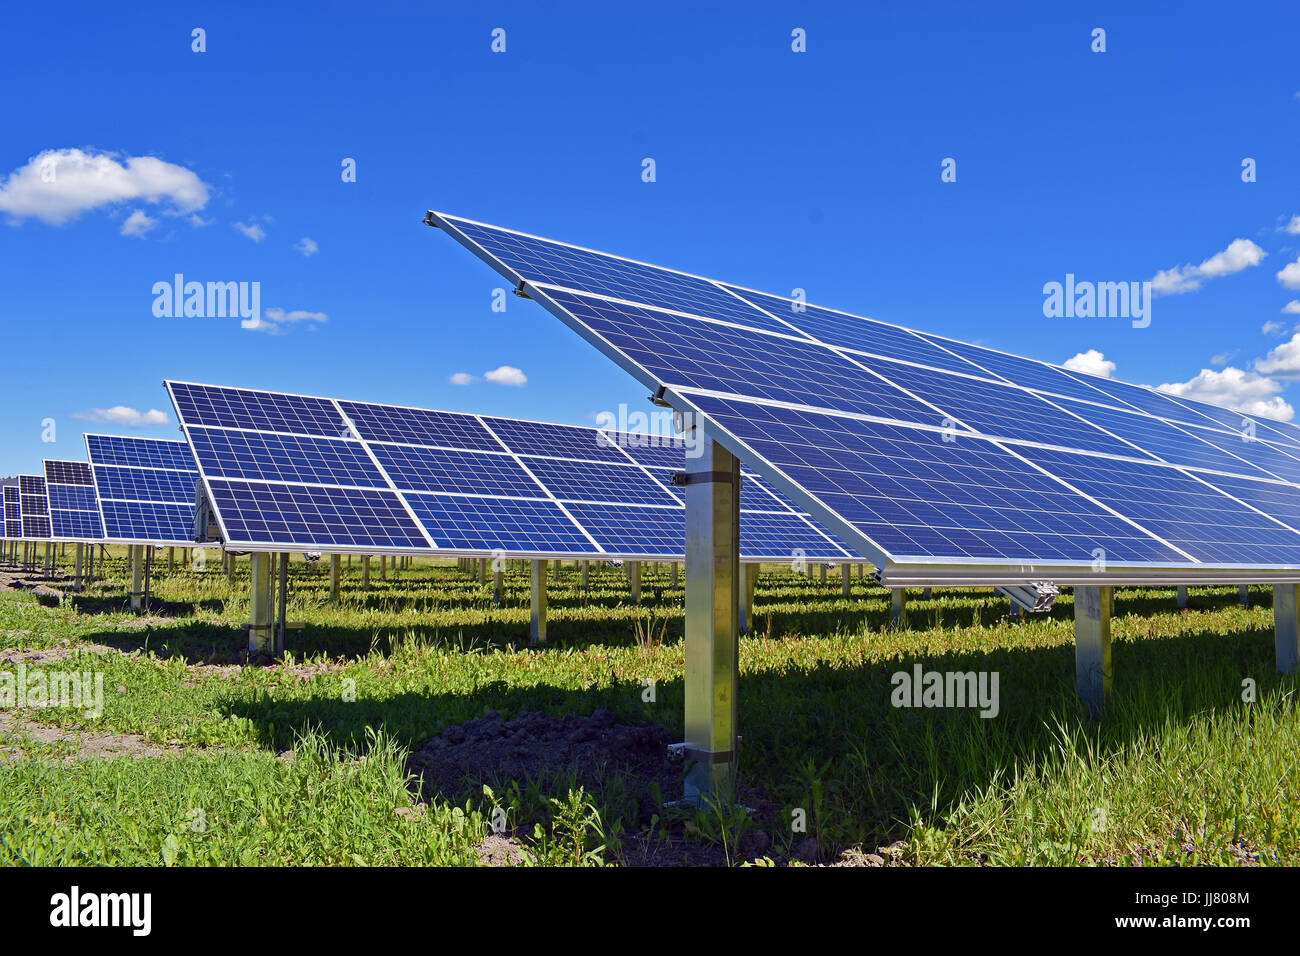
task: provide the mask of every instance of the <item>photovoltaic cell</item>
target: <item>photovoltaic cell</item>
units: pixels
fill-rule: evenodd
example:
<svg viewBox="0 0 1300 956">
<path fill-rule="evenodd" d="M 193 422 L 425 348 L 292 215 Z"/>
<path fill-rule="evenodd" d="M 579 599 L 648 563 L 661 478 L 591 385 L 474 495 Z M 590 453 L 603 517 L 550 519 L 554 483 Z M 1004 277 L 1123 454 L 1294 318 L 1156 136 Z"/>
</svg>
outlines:
<svg viewBox="0 0 1300 956">
<path fill-rule="evenodd" d="M 558 500 L 677 506 L 679 502 L 673 495 L 636 465 L 629 464 L 623 465 L 524 457 L 522 462 Z"/>
<path fill-rule="evenodd" d="M 19 488 L 22 538 L 35 539 L 44 539 L 51 537 L 48 502 L 44 478 L 40 476 L 19 475 Z"/>
<path fill-rule="evenodd" d="M 498 418 L 485 417 L 482 421 L 516 454 L 537 455 L 598 461 L 626 462 L 627 458 L 608 436 L 595 429 Z"/>
<path fill-rule="evenodd" d="M 292 544 L 307 541 L 328 545 L 398 550 L 428 547 L 427 542 L 395 493 L 368 489 L 311 487 L 277 484 L 265 484 L 209 478 L 208 485 L 231 540 Z"/>
<path fill-rule="evenodd" d="M 188 443 L 182 441 L 114 436 L 86 435 L 87 449 L 106 540 L 120 543 L 187 546 L 193 543 L 196 493 L 198 474 Z"/>
<path fill-rule="evenodd" d="M 187 424 L 217 426 L 333 437 L 342 437 L 348 434 L 347 426 L 332 402 L 318 398 L 208 386 L 197 388 L 187 383 L 172 384 L 172 394 L 178 410 Z"/>
<path fill-rule="evenodd" d="M 818 340 L 835 346 L 894 359 L 967 374 L 979 374 L 979 370 L 966 361 L 945 351 L 921 336 L 908 330 L 875 321 L 800 303 L 801 311 L 795 311 L 793 301 L 737 288 L 730 287 L 732 291 L 765 310 L 794 324 Z"/>
<path fill-rule="evenodd" d="M 258 480 L 372 487 L 384 486 L 384 479 L 359 441 L 341 439 L 191 427 L 188 432 L 194 454 L 206 474 L 212 476 Z"/>
<path fill-rule="evenodd" d="M 770 400 L 832 408 L 934 425 L 944 416 L 826 347 L 793 339 L 711 324 L 642 307 L 621 305 L 562 290 L 546 289 L 552 299 L 665 384 L 736 394 L 759 392 Z"/>
<path fill-rule="evenodd" d="M 501 446 L 473 415 L 345 401 L 338 404 L 354 424 L 360 437 L 365 440 L 415 444 L 467 450 L 500 451 Z"/>
<path fill-rule="evenodd" d="M 402 490 L 484 495 L 544 498 L 545 492 L 510 455 L 502 452 L 497 453 L 458 451 L 374 443 L 371 448 L 396 486 Z"/>
<path fill-rule="evenodd" d="M 14 485 L 4 485 L 2 490 L 5 509 L 5 536 L 9 538 L 22 538 L 20 492 L 18 486 Z"/>
<path fill-rule="evenodd" d="M 1092 562 L 1094 549 L 1102 546 L 1119 561 L 1180 561 L 1184 557 L 986 440 L 968 437 L 945 443 L 943 433 L 709 397 L 691 397 L 703 412 L 834 512 L 846 517 L 855 529 L 896 557 L 940 556 L 1019 564 L 1037 561 Z"/>
<path fill-rule="evenodd" d="M 1127 462 L 1057 451 L 1023 448 L 1025 456 L 1060 476 L 1084 493 L 1121 512 L 1165 540 L 1202 561 L 1254 565 L 1300 565 L 1300 535 L 1223 496 L 1212 487 L 1171 467 Z"/>
<path fill-rule="evenodd" d="M 98 435 L 86 435 L 88 453 L 91 464 L 116 465 L 160 469 L 168 469 L 194 472 L 196 467 L 187 443 L 183 441 L 133 438 Z"/>
<path fill-rule="evenodd" d="M 439 547 L 455 551 L 497 551 L 509 553 L 568 554 L 591 554 L 594 550 L 590 542 L 577 526 L 554 502 L 519 499 L 482 498 L 423 494 L 412 494 L 407 498 L 412 508 Z"/>
<path fill-rule="evenodd" d="M 711 282 L 660 268 L 574 248 L 540 239 L 480 226 L 464 220 L 456 220 L 458 227 L 514 272 L 535 281 L 545 282 L 580 291 L 630 299 L 663 309 L 671 309 L 757 328 L 789 332 L 789 327 L 765 315 Z"/>
</svg>

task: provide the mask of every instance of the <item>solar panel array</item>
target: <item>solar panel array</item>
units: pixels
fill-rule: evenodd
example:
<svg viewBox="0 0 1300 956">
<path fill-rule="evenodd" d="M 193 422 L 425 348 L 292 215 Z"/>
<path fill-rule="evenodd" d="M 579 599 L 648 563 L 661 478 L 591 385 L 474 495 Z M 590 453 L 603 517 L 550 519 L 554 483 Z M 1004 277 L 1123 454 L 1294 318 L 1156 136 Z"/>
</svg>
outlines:
<svg viewBox="0 0 1300 956">
<path fill-rule="evenodd" d="M 52 539 L 73 541 L 100 541 L 103 537 L 103 524 L 90 466 L 84 462 L 45 460 L 44 465 Z"/>
<path fill-rule="evenodd" d="M 167 386 L 192 449 L 227 546 L 250 549 L 392 551 L 411 550 L 549 557 L 614 557 L 651 560 L 681 558 L 685 545 L 685 509 L 681 490 L 671 485 L 671 474 L 686 467 L 686 442 L 572 426 L 168 381 Z M 754 475 L 742 485 L 741 552 L 749 560 L 788 560 L 797 552 L 812 560 L 861 560 Z"/>
<path fill-rule="evenodd" d="M 49 508 L 44 478 L 40 476 L 20 475 L 18 483 L 21 520 L 21 539 L 49 539 L 51 535 Z"/>
<path fill-rule="evenodd" d="M 430 212 L 430 219 L 647 385 L 665 388 L 673 407 L 698 414 L 707 432 L 878 565 L 959 568 L 1000 568 L 1043 577 L 1044 567 L 1125 577 L 1140 569 L 1300 569 L 1300 431 L 1297 427 L 820 307 L 459 218 Z"/>
<path fill-rule="evenodd" d="M 194 544 L 193 529 L 198 473 L 186 441 L 87 434 L 85 438 L 105 539 L 108 543 L 145 544 L 185 547 Z"/>
<path fill-rule="evenodd" d="M 19 487 L 16 483 L 0 486 L 0 537 L 18 539 L 22 537 L 20 496 Z"/>
</svg>

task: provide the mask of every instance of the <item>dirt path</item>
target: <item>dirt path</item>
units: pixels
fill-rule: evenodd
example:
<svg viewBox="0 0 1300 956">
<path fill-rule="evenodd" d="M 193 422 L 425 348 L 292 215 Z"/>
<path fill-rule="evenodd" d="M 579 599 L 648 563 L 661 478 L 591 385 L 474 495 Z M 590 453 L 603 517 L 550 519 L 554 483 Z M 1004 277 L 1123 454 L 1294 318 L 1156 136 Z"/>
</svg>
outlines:
<svg viewBox="0 0 1300 956">
<path fill-rule="evenodd" d="M 185 748 L 158 745 L 139 735 L 77 731 L 32 722 L 16 711 L 0 711 L 0 760 L 27 759 L 20 742 L 24 739 L 47 745 L 61 745 L 70 748 L 67 760 L 94 758 L 109 759 L 119 757 L 169 757 L 184 754 Z"/>
</svg>

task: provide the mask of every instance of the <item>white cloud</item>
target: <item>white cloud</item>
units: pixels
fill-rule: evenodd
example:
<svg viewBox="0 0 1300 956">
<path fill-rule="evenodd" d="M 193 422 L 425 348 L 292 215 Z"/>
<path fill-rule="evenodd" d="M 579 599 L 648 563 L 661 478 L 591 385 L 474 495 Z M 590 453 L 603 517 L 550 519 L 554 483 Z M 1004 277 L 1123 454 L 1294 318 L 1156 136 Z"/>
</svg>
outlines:
<svg viewBox="0 0 1300 956">
<path fill-rule="evenodd" d="M 96 408 L 89 411 L 73 414 L 73 418 L 104 424 L 114 424 L 133 428 L 154 427 L 167 424 L 169 419 L 166 413 L 153 408 L 145 412 L 126 406 L 114 406 L 103 409 Z"/>
<path fill-rule="evenodd" d="M 1300 314 L 1300 298 L 1289 302 L 1282 308 L 1281 312 L 1288 314 Z"/>
<path fill-rule="evenodd" d="M 462 372 L 458 372 L 451 375 L 449 380 L 451 384 L 459 386 L 466 386 L 478 381 L 476 377 L 468 373 Z"/>
<path fill-rule="evenodd" d="M 287 311 L 280 308 L 266 308 L 259 318 L 241 320 L 241 327 L 248 330 L 259 331 L 275 335 L 284 334 L 289 326 L 299 323 L 308 323 L 307 327 L 313 330 L 320 324 L 329 321 L 326 313 L 298 310 Z"/>
<path fill-rule="evenodd" d="M 1283 334 L 1286 330 L 1286 324 L 1278 321 L 1270 320 L 1263 324 L 1261 328 L 1262 334 L 1270 336 L 1277 336 Z"/>
<path fill-rule="evenodd" d="M 142 237 L 158 225 L 158 220 L 149 216 L 142 209 L 135 209 L 122 225 L 120 232 L 122 236 L 137 237 Z"/>
<path fill-rule="evenodd" d="M 1115 370 L 1117 364 L 1112 361 L 1105 359 L 1103 353 L 1095 349 L 1089 349 L 1074 356 L 1063 363 L 1065 368 L 1071 370 L 1107 378 L 1111 376 Z"/>
<path fill-rule="evenodd" d="M 162 211 L 170 215 L 184 215 L 205 207 L 209 199 L 209 187 L 191 170 L 151 157 L 120 157 L 116 154 L 76 149 L 44 150 L 10 174 L 0 185 L 0 210 L 16 222 L 31 218 L 53 225 L 62 225 L 95 208 L 136 201 L 162 205 Z"/>
<path fill-rule="evenodd" d="M 1218 367 L 1226 365 L 1235 357 L 1239 350 L 1234 350 L 1230 352 L 1220 353 L 1213 356 L 1210 360 L 1211 365 Z"/>
<path fill-rule="evenodd" d="M 484 373 L 484 378 L 498 384 L 520 387 L 527 383 L 527 377 L 520 369 L 507 365 L 503 365 Z"/>
<path fill-rule="evenodd" d="M 1276 279 L 1285 287 L 1291 289 L 1300 289 L 1300 256 L 1296 261 L 1288 264 L 1276 274 Z"/>
<path fill-rule="evenodd" d="M 1166 295 L 1181 294 L 1199 289 L 1203 281 L 1235 273 L 1259 264 L 1268 253 L 1249 239 L 1239 238 L 1232 241 L 1227 248 L 1206 259 L 1198 265 L 1187 264 L 1158 272 L 1152 281 L 1153 293 Z"/>
<path fill-rule="evenodd" d="M 1204 369 L 1188 382 L 1163 384 L 1156 388 L 1173 395 L 1233 409 L 1249 414 L 1285 421 L 1294 418 L 1294 408 L 1278 395 L 1282 388 L 1281 383 L 1265 375 L 1229 366 L 1221 371 Z"/>
<path fill-rule="evenodd" d="M 303 237 L 293 247 L 305 257 L 309 257 L 315 254 L 319 251 L 319 246 L 315 241 L 308 237 Z"/>
<path fill-rule="evenodd" d="M 1288 224 L 1282 227 L 1286 232 L 1292 235 L 1300 235 L 1300 215 L 1293 215 Z"/>
<path fill-rule="evenodd" d="M 1290 379 L 1300 379 L 1300 334 L 1293 334 L 1291 338 L 1272 349 L 1266 356 L 1255 361 L 1254 370 L 1263 375 L 1272 375 Z"/>
<path fill-rule="evenodd" d="M 260 225 L 255 223 L 245 224 L 241 222 L 235 222 L 233 225 L 235 229 L 256 243 L 259 243 L 265 239 L 266 234 Z"/>
</svg>

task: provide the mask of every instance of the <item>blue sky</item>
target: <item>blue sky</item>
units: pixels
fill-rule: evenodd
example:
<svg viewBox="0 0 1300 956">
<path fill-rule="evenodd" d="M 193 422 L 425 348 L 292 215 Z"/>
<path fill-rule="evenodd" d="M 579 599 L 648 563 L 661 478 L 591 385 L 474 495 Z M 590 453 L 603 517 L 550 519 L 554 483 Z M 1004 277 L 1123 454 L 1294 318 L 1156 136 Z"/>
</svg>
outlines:
<svg viewBox="0 0 1300 956">
<path fill-rule="evenodd" d="M 1246 17 L 1209 4 L 1079 4 L 722 5 L 492 4 L 337 3 L 273 12 L 264 5 L 135 4 L 130 21 L 103 4 L 11 7 L 0 47 L 6 102 L 0 153 L 0 305 L 7 362 L 0 416 L 0 474 L 32 471 L 43 457 L 84 458 L 83 431 L 177 437 L 164 377 L 587 424 L 602 409 L 648 409 L 643 389 L 537 306 L 511 296 L 504 314 L 490 310 L 498 276 L 420 219 L 429 207 L 784 294 L 802 287 L 813 302 L 1060 363 L 1094 349 L 1120 379 L 1155 385 L 1186 383 L 1187 394 L 1287 417 L 1300 402 L 1300 342 L 1297 338 L 1299 287 L 1300 197 L 1300 73 L 1295 52 L 1300 7 L 1257 3 Z M 1069 274 L 1094 281 L 1157 281 L 1150 327 L 1135 329 L 1127 318 L 1045 318 L 1043 285 Z M 179 272 L 189 280 L 260 282 L 263 328 L 245 329 L 238 318 L 156 318 L 152 287 Z M 943 159 L 956 160 L 956 182 L 941 182 Z M 806 30 L 806 53 L 791 50 L 793 29 Z M 341 181 L 343 159 L 356 160 L 356 182 Z M 491 51 L 493 29 L 505 29 L 506 52 Z M 642 182 L 644 158 L 656 160 L 656 182 Z M 43 420 L 55 420 L 57 442 L 42 442 Z M 205 30 L 206 52 L 192 51 L 192 29 Z M 1105 29 L 1106 52 L 1092 52 L 1094 28 Z M 1255 160 L 1256 182 L 1241 181 L 1245 158 Z"/>
</svg>

